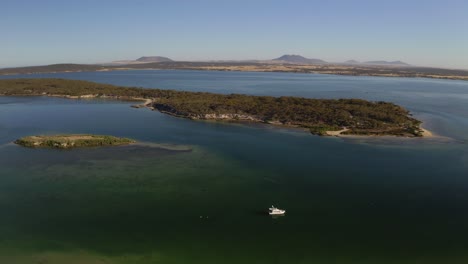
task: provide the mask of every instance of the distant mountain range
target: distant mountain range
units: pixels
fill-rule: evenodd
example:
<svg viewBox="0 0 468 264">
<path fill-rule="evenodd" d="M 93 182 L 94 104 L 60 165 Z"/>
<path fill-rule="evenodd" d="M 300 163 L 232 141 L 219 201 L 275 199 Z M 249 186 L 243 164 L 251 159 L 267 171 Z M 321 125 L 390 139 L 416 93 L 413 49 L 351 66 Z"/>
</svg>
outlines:
<svg viewBox="0 0 468 264">
<path fill-rule="evenodd" d="M 298 55 L 286 55 L 273 60 L 225 61 L 173 61 L 169 58 L 156 56 L 150 57 L 143 57 L 133 60 L 96 64 L 58 64 L 0 69 L 0 75 L 31 74 L 69 72 L 82 72 L 111 71 L 135 69 L 184 70 L 212 70 L 216 71 L 283 72 L 348 75 L 357 76 L 411 77 L 415 77 L 464 80 L 468 81 L 468 70 L 447 69 L 411 66 L 401 61 L 376 61 L 360 62 L 355 60 L 351 60 L 341 63 L 328 63 L 322 60 L 314 59 L 308 59 Z"/>
<path fill-rule="evenodd" d="M 101 65 L 124 65 L 139 64 L 150 63 L 169 62 L 173 62 L 173 60 L 169 58 L 160 56 L 144 56 L 134 60 L 127 60 L 115 61 L 107 63 L 101 63 Z"/>
<path fill-rule="evenodd" d="M 410 66 L 410 65 L 404 62 L 400 61 L 367 61 L 369 62 L 364 62 L 364 64 L 371 65 L 387 65 L 404 66 Z"/>
<path fill-rule="evenodd" d="M 169 58 L 160 56 L 144 56 L 139 58 L 135 61 L 147 63 L 160 62 L 172 62 L 173 60 Z"/>
<path fill-rule="evenodd" d="M 298 55 L 283 55 L 282 57 L 276 58 L 271 61 L 275 62 L 279 62 L 295 64 L 328 64 L 330 63 L 320 59 L 310 58 L 306 58 L 302 56 Z M 404 62 L 400 61 L 371 61 L 361 62 L 354 60 L 349 60 L 343 63 L 345 64 L 349 64 L 358 65 L 356 64 L 364 65 L 387 66 L 410 66 L 410 65 Z M 331 63 L 329 64 L 334 64 L 335 63 Z"/>
<path fill-rule="evenodd" d="M 349 60 L 344 62 L 346 64 L 360 64 L 360 62 L 355 60 Z"/>
<path fill-rule="evenodd" d="M 325 61 L 320 59 L 312 58 L 308 58 L 298 55 L 287 55 L 289 54 L 270 60 L 253 60 L 237 61 L 233 60 L 225 61 L 211 61 L 214 62 L 229 62 L 233 63 L 238 62 L 268 63 L 281 63 L 296 64 L 311 65 L 334 64 L 357 65 L 380 66 L 412 66 L 402 61 L 372 61 L 360 62 L 356 60 L 349 60 L 343 63 L 334 63 Z M 111 66 L 140 64 L 151 63 L 161 63 L 176 62 L 168 57 L 158 56 L 144 56 L 134 60 L 129 60 L 115 61 L 108 63 L 101 63 L 98 65 L 106 65 Z"/>
<path fill-rule="evenodd" d="M 312 59 L 306 58 L 302 56 L 298 55 L 284 55 L 278 58 L 272 60 L 274 61 L 278 61 L 287 63 L 300 64 L 327 64 L 327 62 L 319 59 Z"/>
<path fill-rule="evenodd" d="M 355 65 L 358 64 L 366 65 L 385 66 L 411 66 L 411 65 L 401 61 L 371 61 L 361 62 L 354 60 L 349 60 L 343 63 L 346 64 L 351 64 Z"/>
</svg>

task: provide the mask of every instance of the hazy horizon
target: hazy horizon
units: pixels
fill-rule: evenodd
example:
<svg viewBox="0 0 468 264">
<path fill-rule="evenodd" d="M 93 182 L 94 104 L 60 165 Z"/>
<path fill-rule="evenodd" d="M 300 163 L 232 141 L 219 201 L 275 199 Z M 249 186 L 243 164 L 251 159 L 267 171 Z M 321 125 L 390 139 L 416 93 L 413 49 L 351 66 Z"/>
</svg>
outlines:
<svg viewBox="0 0 468 264">
<path fill-rule="evenodd" d="M 132 2 L 120 1 L 90 1 L 70 2 L 51 0 L 38 2 L 26 0 L 4 3 L 0 20 L 0 27 L 5 37 L 0 50 L 0 68 L 67 63 L 80 63 L 89 64 L 134 59 L 144 56 L 162 56 L 181 61 L 226 60 L 269 60 L 285 54 L 296 54 L 309 58 L 315 58 L 334 63 L 350 60 L 365 61 L 385 60 L 390 61 L 401 61 L 417 66 L 468 69 L 468 34 L 462 34 L 468 27 L 468 3 L 460 0 L 440 1 L 426 1 L 422 4 L 399 0 L 385 3 L 366 0 L 350 1 L 291 1 L 287 3 L 266 1 L 238 1 L 234 2 L 212 1 L 177 1 L 173 2 L 145 1 Z"/>
<path fill-rule="evenodd" d="M 235 62 L 250 61 L 268 61 L 279 58 L 280 56 L 277 56 L 273 58 L 255 59 L 217 59 L 205 60 L 201 59 L 197 60 L 176 60 L 171 57 L 162 55 L 142 55 L 137 58 L 119 59 L 110 61 L 90 62 L 84 62 L 78 63 L 74 61 L 55 62 L 44 64 L 30 64 L 11 66 L 1 66 L 0 64 L 0 69 L 15 68 L 42 66 L 61 64 L 69 64 L 98 65 L 113 65 L 110 63 L 116 63 L 126 61 L 132 62 L 141 57 L 166 57 L 174 61 L 185 62 L 216 62 L 231 61 Z M 367 65 L 366 63 L 383 61 L 390 62 L 394 62 L 399 61 L 407 64 L 411 67 L 420 67 L 437 68 L 459 70 L 468 70 L 468 68 L 445 67 L 441 66 L 422 65 L 418 65 L 412 64 L 406 61 L 396 60 L 388 60 L 375 59 L 371 60 L 365 60 L 367 61 L 356 60 L 358 64 Z M 345 64 L 349 60 L 337 61 L 331 61 L 323 60 L 327 63 L 332 65 L 337 64 Z M 323 58 L 317 57 L 305 57 L 308 59 L 321 59 Z M 286 55 L 303 55 L 297 54 L 282 54 L 281 56 Z M 354 60 L 356 59 L 348 59 L 350 60 Z M 145 63 L 151 63 L 150 61 Z M 373 65 L 371 64 L 367 64 L 368 65 Z"/>
</svg>

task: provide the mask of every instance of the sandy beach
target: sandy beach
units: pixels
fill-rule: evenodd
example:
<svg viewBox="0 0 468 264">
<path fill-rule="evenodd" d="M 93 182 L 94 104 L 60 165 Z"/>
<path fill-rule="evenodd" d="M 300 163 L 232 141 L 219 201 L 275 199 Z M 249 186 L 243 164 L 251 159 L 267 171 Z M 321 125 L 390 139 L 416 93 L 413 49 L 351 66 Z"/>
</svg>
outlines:
<svg viewBox="0 0 468 264">
<path fill-rule="evenodd" d="M 343 137 L 351 138 L 349 137 L 357 137 L 361 138 L 366 137 L 377 137 L 381 138 L 385 137 L 389 137 L 393 138 L 398 136 L 387 135 L 383 136 L 369 135 L 345 135 L 341 133 L 343 133 L 349 130 L 350 129 L 344 128 L 342 130 L 334 131 L 326 131 L 326 135 L 328 136 Z M 422 127 L 419 128 L 423 131 L 422 133 L 422 137 L 425 138 L 430 138 L 439 137 L 432 132 Z M 409 138 L 415 138 L 413 137 L 406 137 Z"/>
<path fill-rule="evenodd" d="M 423 137 L 429 138 L 427 137 L 435 137 L 435 135 L 430 131 L 422 127 L 421 126 L 421 130 L 424 132 L 422 133 Z"/>
<path fill-rule="evenodd" d="M 331 136 L 344 136 L 340 134 L 342 133 L 349 130 L 350 129 L 344 128 L 344 129 L 336 131 L 326 131 L 326 135 Z"/>
</svg>

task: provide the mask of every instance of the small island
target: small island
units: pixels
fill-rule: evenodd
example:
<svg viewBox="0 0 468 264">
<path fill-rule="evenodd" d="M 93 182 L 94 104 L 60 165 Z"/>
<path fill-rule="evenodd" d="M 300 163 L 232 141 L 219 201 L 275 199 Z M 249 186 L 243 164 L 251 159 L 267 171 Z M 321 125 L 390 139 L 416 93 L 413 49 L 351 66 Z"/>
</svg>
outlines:
<svg viewBox="0 0 468 264">
<path fill-rule="evenodd" d="M 34 148 L 47 148 L 66 149 L 79 148 L 92 147 L 117 146 L 126 145 L 137 142 L 131 139 L 117 137 L 106 135 L 100 135 L 78 134 L 69 134 L 65 135 L 50 135 L 32 136 L 24 137 L 14 141 L 14 143 L 25 147 Z"/>
<path fill-rule="evenodd" d="M 393 103 L 380 101 L 374 102 L 361 99 L 319 99 L 284 96 L 280 97 L 247 95 L 243 94 L 222 94 L 128 87 L 117 86 L 76 80 L 52 79 L 6 79 L 0 81 L 0 96 L 48 96 L 75 99 L 103 98 L 108 99 L 141 101 L 145 102 L 135 108 L 145 107 L 170 115 L 196 120 L 216 120 L 234 122 L 255 122 L 283 126 L 302 128 L 309 130 L 312 134 L 326 136 L 361 135 L 381 136 L 420 137 L 425 136 L 424 131 L 420 126 L 421 122 L 411 116 L 410 112 L 404 108 Z M 107 143 L 107 139 L 100 138 L 94 143 L 85 140 L 86 144 L 109 145 L 118 144 L 119 140 L 114 140 L 112 144 Z M 68 142 L 58 142 L 59 144 Z"/>
</svg>

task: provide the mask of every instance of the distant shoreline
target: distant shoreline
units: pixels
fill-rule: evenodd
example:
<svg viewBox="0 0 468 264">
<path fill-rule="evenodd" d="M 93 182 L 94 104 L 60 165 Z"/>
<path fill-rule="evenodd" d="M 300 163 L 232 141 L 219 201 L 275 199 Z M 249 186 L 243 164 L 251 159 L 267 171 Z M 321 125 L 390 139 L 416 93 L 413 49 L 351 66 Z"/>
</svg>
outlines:
<svg viewBox="0 0 468 264">
<path fill-rule="evenodd" d="M 7 76 L 37 74 L 72 73 L 81 72 L 103 72 L 125 70 L 189 70 L 212 71 L 254 72 L 273 72 L 313 74 L 325 74 L 341 76 L 359 76 L 382 77 L 415 78 L 422 78 L 448 80 L 457 80 L 468 81 L 468 70 L 457 70 L 425 67 L 362 65 L 324 64 L 300 64 L 278 63 L 267 63 L 253 62 L 249 63 L 235 62 L 231 63 L 221 62 L 174 62 L 143 63 L 141 64 L 117 65 L 112 66 L 80 64 L 59 64 L 40 66 L 9 68 L 0 69 L 0 75 Z"/>
</svg>

